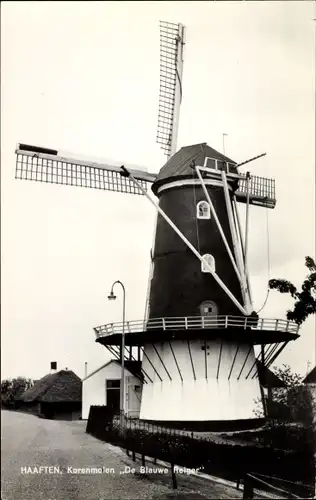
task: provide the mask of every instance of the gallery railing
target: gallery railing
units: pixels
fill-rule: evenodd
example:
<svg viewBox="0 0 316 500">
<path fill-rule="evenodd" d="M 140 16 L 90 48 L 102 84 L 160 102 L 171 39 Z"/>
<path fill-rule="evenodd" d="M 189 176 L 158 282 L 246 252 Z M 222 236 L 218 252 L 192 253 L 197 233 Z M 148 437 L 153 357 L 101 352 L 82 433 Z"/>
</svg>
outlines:
<svg viewBox="0 0 316 500">
<path fill-rule="evenodd" d="M 250 329 L 256 331 L 260 330 L 269 331 L 287 332 L 297 334 L 300 327 L 295 322 L 281 319 L 273 319 L 238 316 L 190 316 L 186 317 L 179 317 L 157 318 L 146 320 L 125 321 L 124 326 L 124 330 L 125 334 L 132 333 L 139 333 L 154 330 L 178 330 L 201 329 L 210 329 L 214 328 L 219 329 L 235 327 L 233 328 Z M 123 333 L 123 322 L 110 323 L 100 326 L 94 328 L 97 338 L 111 335 Z"/>
</svg>

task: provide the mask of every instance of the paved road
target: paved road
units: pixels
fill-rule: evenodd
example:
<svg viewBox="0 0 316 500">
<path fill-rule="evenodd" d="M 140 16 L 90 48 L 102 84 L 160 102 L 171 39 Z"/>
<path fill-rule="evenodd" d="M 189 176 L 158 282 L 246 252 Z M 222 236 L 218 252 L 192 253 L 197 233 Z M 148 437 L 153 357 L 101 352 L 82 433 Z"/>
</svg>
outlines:
<svg viewBox="0 0 316 500">
<path fill-rule="evenodd" d="M 179 477 L 179 487 L 177 491 L 172 490 L 170 474 L 151 474 L 144 478 L 137 474 L 140 464 L 135 465 L 120 449 L 99 441 L 84 432 L 86 423 L 81 421 L 72 422 L 40 419 L 32 415 L 1 410 L 2 425 L 1 451 L 2 459 L 2 500 L 101 500 L 120 499 L 193 500 L 209 498 L 241 498 L 241 494 L 232 488 L 191 477 Z M 75 470 L 86 468 L 103 468 L 112 469 L 107 472 L 88 474 Z M 136 473 L 121 474 L 128 466 L 136 468 Z M 39 468 L 55 467 L 54 474 Z M 34 467 L 39 467 L 37 474 Z M 34 473 L 26 472 L 31 469 Z M 147 465 L 153 467 L 152 463 Z"/>
</svg>

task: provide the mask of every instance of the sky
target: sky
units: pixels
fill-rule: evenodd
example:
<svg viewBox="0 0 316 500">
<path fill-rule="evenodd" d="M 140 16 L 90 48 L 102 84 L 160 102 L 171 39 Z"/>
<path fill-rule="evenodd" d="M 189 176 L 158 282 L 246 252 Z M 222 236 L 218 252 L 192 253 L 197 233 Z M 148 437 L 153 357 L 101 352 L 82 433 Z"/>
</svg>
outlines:
<svg viewBox="0 0 316 500">
<path fill-rule="evenodd" d="M 1 213 L 2 315 L 1 336 L 2 378 L 20 376 L 37 379 L 49 372 L 51 361 L 57 361 L 58 369 L 69 368 L 83 378 L 85 362 L 90 373 L 109 359 L 106 349 L 95 342 L 93 326 L 122 320 L 122 295 L 115 302 L 106 300 L 113 281 L 120 279 L 126 287 L 126 315 L 129 320 L 142 319 L 144 315 L 155 210 L 144 197 L 87 189 L 15 180 L 15 147 L 18 142 L 53 148 L 79 158 L 127 162 L 158 172 L 166 160 L 156 141 L 159 80 L 159 20 L 184 23 L 186 30 L 186 43 L 184 48 L 183 97 L 180 115 L 178 147 L 204 142 L 221 152 L 224 132 L 226 155 L 239 162 L 265 152 L 267 156 L 247 166 L 253 174 L 276 179 L 277 206 L 273 211 L 253 206 L 250 213 L 249 267 L 256 311 L 265 303 L 268 278 L 287 278 L 299 286 L 307 273 L 304 263 L 305 255 L 315 255 L 315 2 L 240 2 L 123 2 L 2 2 L 1 29 Z M 300 338 L 288 345 L 275 364 L 290 364 L 293 370 L 303 375 L 316 363 L 315 316 L 302 325 Z M 291 298 L 272 291 L 261 316 L 269 318 L 283 318 L 293 303 Z M 270 273 L 268 263 L 268 240 L 270 248 Z"/>
</svg>

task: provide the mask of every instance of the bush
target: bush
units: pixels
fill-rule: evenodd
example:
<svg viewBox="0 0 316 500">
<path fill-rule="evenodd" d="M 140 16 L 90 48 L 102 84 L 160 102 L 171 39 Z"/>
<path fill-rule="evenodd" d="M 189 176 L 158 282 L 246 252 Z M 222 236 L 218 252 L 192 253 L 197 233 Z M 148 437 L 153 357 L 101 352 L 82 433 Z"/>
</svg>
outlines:
<svg viewBox="0 0 316 500">
<path fill-rule="evenodd" d="M 16 409 L 21 405 L 19 400 L 22 394 L 33 385 L 32 380 L 24 377 L 18 377 L 11 379 L 6 379 L 1 381 L 1 407 L 12 410 Z"/>
<path fill-rule="evenodd" d="M 300 481 L 307 484 L 313 483 L 314 478 L 313 455 L 310 450 L 303 447 L 301 449 L 291 450 L 279 449 L 275 447 L 259 445 L 255 443 L 249 446 L 234 442 L 217 443 L 204 439 L 195 439 L 178 431 L 126 419 L 126 425 L 122 431 L 113 415 L 111 420 L 111 412 L 105 407 L 91 407 L 86 431 L 98 438 L 139 454 L 162 460 L 188 468 L 201 468 L 206 473 L 217 475 L 235 481 L 241 479 L 249 472 L 256 472 L 293 481 Z"/>
</svg>

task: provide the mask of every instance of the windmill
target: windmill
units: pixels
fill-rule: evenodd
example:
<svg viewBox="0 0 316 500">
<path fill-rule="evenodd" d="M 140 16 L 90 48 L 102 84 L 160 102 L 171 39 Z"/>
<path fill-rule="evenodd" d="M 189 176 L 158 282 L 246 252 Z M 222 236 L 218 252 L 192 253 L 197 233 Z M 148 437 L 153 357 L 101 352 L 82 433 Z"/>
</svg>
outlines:
<svg viewBox="0 0 316 500">
<path fill-rule="evenodd" d="M 182 89 L 184 27 L 180 24 L 160 22 L 160 87 L 157 140 L 169 159 L 157 175 L 127 166 L 88 162 L 60 156 L 58 151 L 21 144 L 17 147 L 16 178 L 22 179 L 107 190 L 144 196 L 157 210 L 145 317 L 140 320 L 106 324 L 94 328 L 97 342 L 104 346 L 117 358 L 141 364 L 141 379 L 143 383 L 140 419 L 197 430 L 226 428 L 230 429 L 251 427 L 263 421 L 255 415 L 256 401 L 263 399 L 258 378 L 258 362 L 254 347 L 261 346 L 260 361 L 269 367 L 288 343 L 298 337 L 298 326 L 294 323 L 280 319 L 261 318 L 254 312 L 248 267 L 249 208 L 253 205 L 270 209 L 276 207 L 274 180 L 240 173 L 238 168 L 264 155 L 238 163 L 203 143 L 182 147 L 178 152 L 176 145 Z M 246 228 L 243 236 L 238 204 L 246 204 Z M 125 333 L 124 354 L 121 348 L 121 338 Z M 149 194 L 149 186 L 158 200 Z"/>
</svg>

